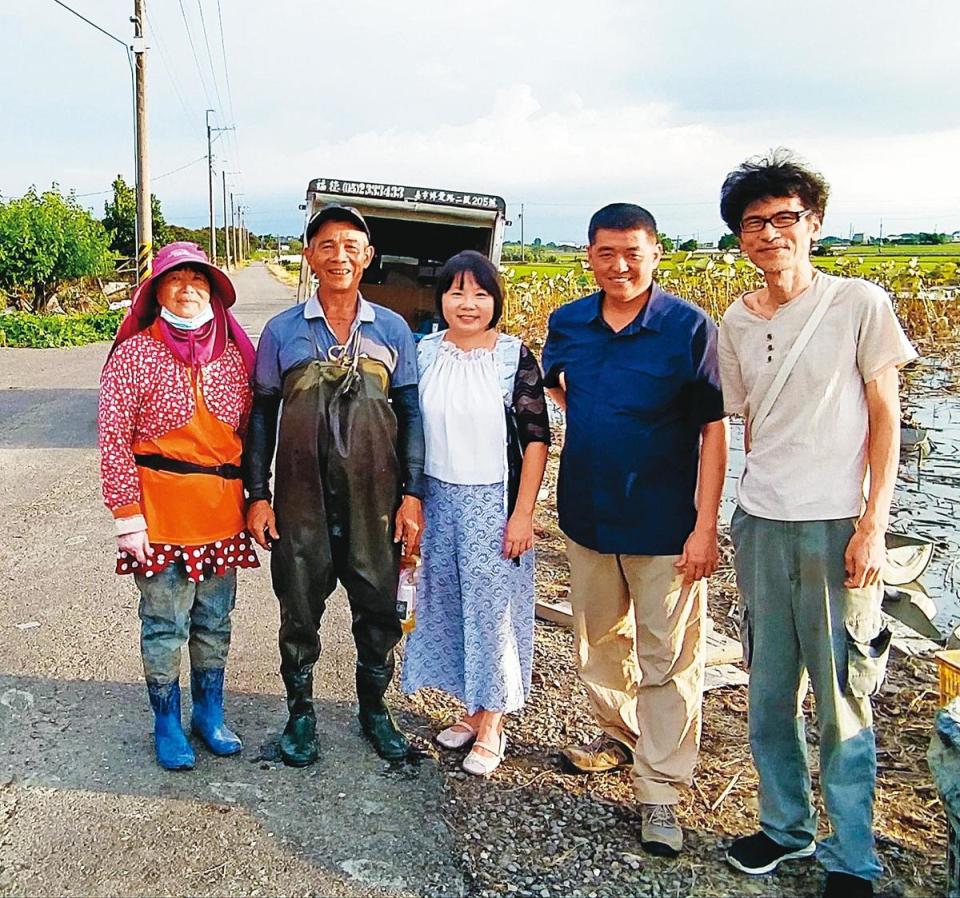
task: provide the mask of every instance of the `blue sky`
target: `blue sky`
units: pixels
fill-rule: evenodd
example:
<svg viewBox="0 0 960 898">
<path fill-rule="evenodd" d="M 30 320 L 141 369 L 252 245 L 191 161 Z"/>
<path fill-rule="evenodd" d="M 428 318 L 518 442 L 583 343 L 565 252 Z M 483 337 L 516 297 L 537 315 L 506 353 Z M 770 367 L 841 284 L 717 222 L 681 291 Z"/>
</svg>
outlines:
<svg viewBox="0 0 960 898">
<path fill-rule="evenodd" d="M 224 73 L 216 0 L 148 0 L 151 184 L 170 221 L 199 228 L 207 219 L 204 110 L 212 105 L 216 125 L 237 125 L 215 144 L 215 167 L 227 169 L 254 231 L 294 233 L 303 227 L 298 205 L 312 177 L 408 183 L 503 195 L 515 221 L 521 200 L 526 204 L 527 238 L 583 239 L 590 211 L 607 202 L 626 199 L 646 205 L 669 234 L 713 239 L 722 232 L 716 198 L 723 175 L 744 158 L 778 145 L 790 146 L 825 173 L 833 188 L 826 232 L 877 231 L 881 216 L 885 233 L 925 229 L 960 229 L 960 123 L 956 98 L 960 77 L 960 9 L 954 0 L 774 3 L 739 0 L 724 2 L 489 2 L 481 6 L 431 0 L 356 0 L 352 4 L 250 0 L 221 0 L 228 78 Z M 53 181 L 82 195 L 105 191 L 118 171 L 132 182 L 133 151 L 130 75 L 125 50 L 49 0 L 27 0 L 0 12 L 0 76 L 4 80 L 4 138 L 0 143 L 0 193 L 10 197 Z M 131 34 L 132 0 L 65 0 L 73 7 L 123 40 Z M 82 197 L 100 214 L 106 194 Z"/>
</svg>

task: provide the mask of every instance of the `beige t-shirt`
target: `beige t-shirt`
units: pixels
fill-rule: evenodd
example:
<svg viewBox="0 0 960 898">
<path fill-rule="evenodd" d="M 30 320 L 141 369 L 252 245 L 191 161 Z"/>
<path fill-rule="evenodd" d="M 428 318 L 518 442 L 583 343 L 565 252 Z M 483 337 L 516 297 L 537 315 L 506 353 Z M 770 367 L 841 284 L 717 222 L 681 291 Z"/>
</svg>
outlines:
<svg viewBox="0 0 960 898">
<path fill-rule="evenodd" d="M 827 520 L 860 516 L 863 499 L 863 484 L 867 463 L 868 420 L 865 385 L 892 365 L 902 366 L 918 355 L 905 336 L 886 291 L 871 282 L 817 273 L 808 289 L 779 308 L 770 321 L 749 309 L 741 297 L 729 307 L 721 323 L 718 350 L 725 411 L 748 419 L 759 406 L 787 353 L 826 289 L 841 281 L 823 318 L 797 362 L 766 419 L 752 436 L 738 490 L 738 504 L 748 513 L 765 519 L 794 521 Z"/>
</svg>

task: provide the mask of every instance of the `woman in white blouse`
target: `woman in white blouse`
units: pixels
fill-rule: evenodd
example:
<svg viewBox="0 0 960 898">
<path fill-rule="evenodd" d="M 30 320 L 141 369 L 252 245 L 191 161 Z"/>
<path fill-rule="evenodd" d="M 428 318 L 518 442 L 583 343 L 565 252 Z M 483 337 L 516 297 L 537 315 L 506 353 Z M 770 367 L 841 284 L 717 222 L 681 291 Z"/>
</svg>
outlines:
<svg viewBox="0 0 960 898">
<path fill-rule="evenodd" d="M 419 345 L 420 400 L 426 441 L 423 557 L 416 625 L 405 650 L 402 686 L 407 693 L 426 686 L 445 690 L 465 703 L 463 718 L 436 736 L 440 745 L 451 750 L 473 745 L 462 766 L 469 774 L 490 775 L 503 758 L 506 746 L 502 717 L 521 708 L 529 694 L 533 651 L 534 603 L 533 564 L 533 513 L 545 466 L 550 435 L 539 364 L 522 342 L 495 329 L 503 308 L 503 291 L 495 266 L 481 254 L 465 250 L 449 260 L 439 272 L 436 290 L 437 309 L 448 328 L 424 338 Z"/>
</svg>

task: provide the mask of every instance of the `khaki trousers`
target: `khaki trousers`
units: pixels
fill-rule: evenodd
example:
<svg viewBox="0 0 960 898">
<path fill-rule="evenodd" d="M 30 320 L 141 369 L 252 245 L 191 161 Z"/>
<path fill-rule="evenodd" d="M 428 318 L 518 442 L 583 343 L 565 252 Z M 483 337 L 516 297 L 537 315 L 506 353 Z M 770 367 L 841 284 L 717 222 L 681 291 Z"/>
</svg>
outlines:
<svg viewBox="0 0 960 898">
<path fill-rule="evenodd" d="M 705 651 L 706 580 L 684 587 L 681 574 L 673 566 L 679 556 L 612 555 L 591 550 L 567 539 L 567 549 L 571 572 L 570 600 L 573 612 L 578 671 L 589 697 L 596 720 L 606 734 L 630 748 L 634 753 L 633 780 L 637 801 L 648 804 L 675 804 L 680 796 L 676 786 L 691 784 L 699 750 Z"/>
</svg>

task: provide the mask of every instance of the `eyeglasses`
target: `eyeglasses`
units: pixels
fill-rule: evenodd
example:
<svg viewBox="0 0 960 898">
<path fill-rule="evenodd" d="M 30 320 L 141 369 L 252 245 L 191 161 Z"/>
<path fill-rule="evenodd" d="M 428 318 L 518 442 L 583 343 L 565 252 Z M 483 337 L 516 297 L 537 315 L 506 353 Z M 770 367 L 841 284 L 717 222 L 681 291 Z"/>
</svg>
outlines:
<svg viewBox="0 0 960 898">
<path fill-rule="evenodd" d="M 767 218 L 756 216 L 746 218 L 741 221 L 740 228 L 741 232 L 758 232 L 763 230 L 769 222 L 775 229 L 786 229 L 797 224 L 800 219 L 812 212 L 809 208 L 801 211 L 781 211 Z"/>
</svg>

